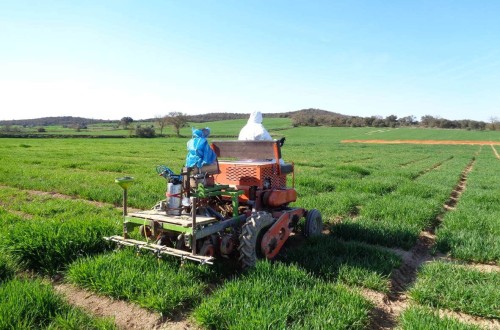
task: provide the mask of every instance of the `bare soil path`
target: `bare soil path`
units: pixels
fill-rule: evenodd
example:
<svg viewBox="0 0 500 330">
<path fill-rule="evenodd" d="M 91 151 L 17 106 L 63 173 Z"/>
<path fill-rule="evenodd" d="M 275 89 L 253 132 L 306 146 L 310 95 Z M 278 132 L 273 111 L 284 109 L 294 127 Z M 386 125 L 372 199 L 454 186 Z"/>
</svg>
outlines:
<svg viewBox="0 0 500 330">
<path fill-rule="evenodd" d="M 0 188 L 13 188 L 22 190 L 30 194 L 30 195 L 49 196 L 53 198 L 68 199 L 78 201 L 99 207 L 106 207 L 110 206 L 114 207 L 118 209 L 122 209 L 122 206 L 117 206 L 110 203 L 95 201 L 88 200 L 75 196 L 67 195 L 55 192 L 51 192 L 35 190 L 22 189 L 10 186 L 4 185 L 0 185 Z M 136 212 L 141 210 L 134 208 L 128 207 L 128 212 Z"/>
<path fill-rule="evenodd" d="M 56 283 L 54 286 L 55 290 L 63 295 L 72 305 L 80 307 L 92 314 L 97 316 L 114 318 L 115 322 L 119 329 L 128 330 L 161 330 L 165 329 L 182 330 L 193 330 L 198 328 L 190 323 L 183 315 L 178 315 L 171 319 L 164 318 L 160 314 L 151 312 L 132 303 L 121 300 L 115 300 L 108 297 L 97 295 L 89 291 L 81 289 L 70 284 Z"/>
<path fill-rule="evenodd" d="M 497 151 L 493 145 L 492 143 L 491 145 L 490 145 L 497 159 L 500 159 L 500 156 Z"/>
</svg>

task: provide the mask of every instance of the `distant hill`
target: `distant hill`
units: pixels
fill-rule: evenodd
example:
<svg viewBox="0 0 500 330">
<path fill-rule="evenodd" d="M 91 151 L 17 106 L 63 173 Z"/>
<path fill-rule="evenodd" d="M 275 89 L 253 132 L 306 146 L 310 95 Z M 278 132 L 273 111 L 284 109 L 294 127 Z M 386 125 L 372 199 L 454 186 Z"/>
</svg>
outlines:
<svg viewBox="0 0 500 330">
<path fill-rule="evenodd" d="M 210 113 L 199 115 L 188 116 L 188 121 L 196 123 L 200 123 L 204 122 L 224 120 L 235 119 L 248 119 L 250 113 L 236 113 L 224 112 L 222 113 Z M 305 114 L 315 116 L 334 116 L 349 117 L 337 113 L 325 110 L 317 109 L 303 109 L 301 110 L 284 112 L 264 113 L 265 118 L 290 118 L 298 114 Z M 151 122 L 154 119 L 150 119 Z"/>
<path fill-rule="evenodd" d="M 325 110 L 309 108 L 310 109 L 305 109 L 294 111 L 279 113 L 264 113 L 263 115 L 267 118 L 290 118 L 297 115 L 322 116 L 349 117 L 348 116 Z M 208 122 L 225 120 L 238 119 L 249 119 L 249 113 L 208 113 L 206 114 L 188 116 L 188 121 L 193 122 Z M 154 119 L 150 119 L 151 122 Z"/>
<path fill-rule="evenodd" d="M 61 117 L 47 117 L 32 119 L 12 120 L 8 120 L 0 121 L 0 125 L 9 125 L 32 126 L 41 126 L 60 125 L 64 126 L 79 125 L 85 125 L 99 123 L 110 123 L 115 121 L 96 119 L 91 119 L 79 117 L 65 116 Z"/>
<path fill-rule="evenodd" d="M 81 124 L 110 123 L 118 123 L 120 120 L 112 120 L 92 119 L 80 117 L 62 116 L 64 117 L 45 117 L 33 119 L 9 120 L 0 121 L 0 125 L 16 125 L 32 127 L 35 126 L 44 126 L 57 125 L 68 126 Z M 249 117 L 249 113 L 206 113 L 208 114 L 192 115 L 187 116 L 189 122 L 207 122 L 228 120 L 237 119 L 246 119 Z M 348 116 L 325 110 L 309 108 L 295 111 L 280 113 L 264 113 L 265 118 L 290 118 L 296 115 L 301 114 L 312 116 L 325 116 L 348 117 Z M 144 119 L 136 120 L 134 117 L 134 122 L 154 122 L 155 118 Z"/>
<path fill-rule="evenodd" d="M 320 126 L 343 127 L 389 127 L 412 126 L 443 128 L 449 129 L 452 128 L 482 130 L 487 129 L 500 130 L 500 123 L 498 120 L 487 123 L 481 121 L 467 120 L 449 120 L 428 115 L 421 117 L 419 122 L 415 116 L 408 116 L 399 118 L 395 115 L 391 115 L 384 118 L 377 116 L 366 117 L 352 116 L 345 115 L 338 113 L 320 109 L 309 108 L 294 111 L 279 113 L 264 113 L 264 118 L 290 118 L 293 126 Z M 88 125 L 99 123 L 113 123 L 118 124 L 119 120 L 114 120 L 91 119 L 79 117 L 63 116 L 65 117 L 48 117 L 33 119 L 0 121 L 0 126 L 6 127 L 14 125 L 29 127 L 60 125 L 64 127 L 71 127 L 84 128 Z M 199 115 L 187 115 L 187 121 L 197 123 L 240 119 L 248 119 L 249 113 L 208 113 Z M 155 118 L 136 120 L 132 118 L 134 123 L 149 122 L 156 122 Z"/>
</svg>

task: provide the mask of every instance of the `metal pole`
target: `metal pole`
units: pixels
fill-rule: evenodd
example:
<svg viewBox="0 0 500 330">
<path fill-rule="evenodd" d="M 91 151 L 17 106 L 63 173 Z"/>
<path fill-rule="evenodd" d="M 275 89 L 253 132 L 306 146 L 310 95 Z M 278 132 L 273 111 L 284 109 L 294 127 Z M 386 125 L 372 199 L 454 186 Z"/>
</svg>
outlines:
<svg viewBox="0 0 500 330">
<path fill-rule="evenodd" d="M 123 215 L 124 219 L 123 226 L 123 238 L 126 239 L 128 238 L 128 232 L 126 220 L 125 218 L 127 214 L 127 188 L 123 189 Z"/>
<path fill-rule="evenodd" d="M 126 216 L 127 214 L 127 189 L 124 189 L 123 192 L 123 216 Z"/>
<path fill-rule="evenodd" d="M 191 242 L 192 248 L 192 254 L 195 255 L 196 253 L 196 225 L 197 199 L 195 196 L 192 201 L 192 238 Z"/>
</svg>

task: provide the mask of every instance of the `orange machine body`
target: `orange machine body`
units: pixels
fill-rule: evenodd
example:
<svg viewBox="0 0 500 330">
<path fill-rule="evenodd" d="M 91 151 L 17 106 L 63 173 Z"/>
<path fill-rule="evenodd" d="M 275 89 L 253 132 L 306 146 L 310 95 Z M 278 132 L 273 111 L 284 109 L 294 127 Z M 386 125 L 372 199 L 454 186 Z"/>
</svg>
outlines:
<svg viewBox="0 0 500 330">
<path fill-rule="evenodd" d="M 270 161 L 255 162 L 239 161 L 219 161 L 219 174 L 214 175 L 214 180 L 216 184 L 229 185 L 245 192 L 240 198 L 243 202 L 249 200 L 250 196 L 250 187 L 254 186 L 260 189 L 275 189 L 277 193 L 272 195 L 272 201 L 280 200 L 284 201 L 293 197 L 291 193 L 286 194 L 287 182 L 286 174 L 279 173 L 279 165 Z M 278 192 L 281 190 L 285 191 L 284 195 Z M 296 192 L 294 197 L 296 200 Z"/>
</svg>

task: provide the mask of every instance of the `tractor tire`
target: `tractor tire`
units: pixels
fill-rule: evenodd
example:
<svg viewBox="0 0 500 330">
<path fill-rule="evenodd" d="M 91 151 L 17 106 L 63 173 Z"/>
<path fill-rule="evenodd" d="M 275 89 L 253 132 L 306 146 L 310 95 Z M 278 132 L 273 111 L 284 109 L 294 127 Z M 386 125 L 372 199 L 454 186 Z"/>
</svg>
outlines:
<svg viewBox="0 0 500 330">
<path fill-rule="evenodd" d="M 261 246 L 260 245 L 262 238 L 267 230 L 275 221 L 271 214 L 264 212 L 257 212 L 248 217 L 245 224 L 242 226 L 240 238 L 240 244 L 238 248 L 240 255 L 239 260 L 242 268 L 244 269 L 254 267 L 258 258 L 262 258 Z"/>
<path fill-rule="evenodd" d="M 304 236 L 307 237 L 312 237 L 317 236 L 321 234 L 323 228 L 323 224 L 321 214 L 317 209 L 312 209 L 307 212 L 305 224 L 304 229 Z"/>
</svg>

